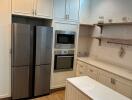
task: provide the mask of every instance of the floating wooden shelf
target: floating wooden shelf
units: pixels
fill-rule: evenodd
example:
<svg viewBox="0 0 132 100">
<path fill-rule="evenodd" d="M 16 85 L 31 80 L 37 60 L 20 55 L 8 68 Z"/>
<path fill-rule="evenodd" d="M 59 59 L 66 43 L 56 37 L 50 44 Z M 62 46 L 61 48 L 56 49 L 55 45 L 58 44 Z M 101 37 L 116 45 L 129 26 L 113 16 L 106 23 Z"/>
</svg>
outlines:
<svg viewBox="0 0 132 100">
<path fill-rule="evenodd" d="M 93 37 L 99 40 L 99 45 L 101 45 L 101 41 L 104 40 L 108 40 L 107 43 L 116 44 L 125 45 L 132 46 L 132 39 L 128 39 L 116 38 L 102 37 L 103 36 L 99 37 Z"/>
<path fill-rule="evenodd" d="M 84 26 L 93 27 L 96 25 L 92 24 L 80 24 L 80 26 Z"/>
<path fill-rule="evenodd" d="M 132 22 L 120 22 L 116 23 L 107 23 L 99 24 L 95 24 L 93 25 L 102 26 L 106 26 L 119 25 L 132 25 Z"/>
<path fill-rule="evenodd" d="M 102 37 L 97 37 L 95 38 L 99 40 L 99 44 L 101 47 L 101 41 L 105 39 L 106 40 L 108 40 L 107 43 L 117 44 L 124 45 L 132 46 L 132 39 L 128 39 L 118 38 L 112 38 L 106 37 L 100 36 Z M 100 34 L 102 35 L 104 26 L 113 26 L 117 25 L 115 26 L 119 25 L 117 26 L 124 25 L 132 25 L 132 22 L 121 22 L 117 23 L 108 23 L 98 24 L 94 24 L 95 26 L 99 26 L 101 30 Z"/>
</svg>

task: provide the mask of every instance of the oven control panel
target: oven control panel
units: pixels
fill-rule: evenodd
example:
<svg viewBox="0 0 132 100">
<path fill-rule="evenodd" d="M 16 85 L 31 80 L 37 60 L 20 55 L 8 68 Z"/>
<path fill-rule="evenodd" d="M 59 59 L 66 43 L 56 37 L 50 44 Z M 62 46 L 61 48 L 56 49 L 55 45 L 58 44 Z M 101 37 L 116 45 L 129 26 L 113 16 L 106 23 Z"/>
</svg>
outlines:
<svg viewBox="0 0 132 100">
<path fill-rule="evenodd" d="M 54 54 L 74 54 L 74 50 L 58 50 L 54 52 L 56 53 Z"/>
</svg>

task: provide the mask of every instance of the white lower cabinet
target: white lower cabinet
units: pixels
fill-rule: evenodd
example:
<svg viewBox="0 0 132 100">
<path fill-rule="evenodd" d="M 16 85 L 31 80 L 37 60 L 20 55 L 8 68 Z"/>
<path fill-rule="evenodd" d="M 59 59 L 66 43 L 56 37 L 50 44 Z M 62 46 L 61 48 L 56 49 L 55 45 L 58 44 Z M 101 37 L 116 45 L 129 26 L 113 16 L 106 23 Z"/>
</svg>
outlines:
<svg viewBox="0 0 132 100">
<path fill-rule="evenodd" d="M 96 80 L 98 80 L 98 73 L 97 68 L 94 67 L 85 63 L 81 62 L 78 61 L 77 66 L 77 76 L 86 76 L 86 75 Z"/>
<path fill-rule="evenodd" d="M 87 96 L 85 95 L 80 91 L 78 90 L 80 89 L 78 89 L 71 84 L 72 83 L 67 82 L 66 87 L 65 100 L 93 100 L 91 99 Z"/>
<path fill-rule="evenodd" d="M 91 78 L 96 80 L 108 87 L 118 92 L 123 95 L 128 97 L 132 99 L 132 81 L 130 81 L 124 78 L 114 74 L 111 72 L 109 72 L 99 68 L 86 63 L 85 62 L 77 61 L 77 70 L 76 75 L 79 76 L 87 76 L 91 77 Z"/>
</svg>

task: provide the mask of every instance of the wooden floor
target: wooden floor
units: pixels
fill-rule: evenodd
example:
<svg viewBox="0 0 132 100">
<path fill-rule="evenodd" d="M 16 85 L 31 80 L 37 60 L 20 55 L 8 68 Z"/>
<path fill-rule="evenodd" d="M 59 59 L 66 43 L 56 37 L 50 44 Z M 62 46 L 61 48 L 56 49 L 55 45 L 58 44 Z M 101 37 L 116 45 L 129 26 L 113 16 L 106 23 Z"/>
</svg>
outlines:
<svg viewBox="0 0 132 100">
<path fill-rule="evenodd" d="M 38 98 L 32 100 L 64 100 L 64 96 L 65 92 L 63 91 L 58 91 L 54 93 L 51 93 L 50 95 Z"/>
</svg>

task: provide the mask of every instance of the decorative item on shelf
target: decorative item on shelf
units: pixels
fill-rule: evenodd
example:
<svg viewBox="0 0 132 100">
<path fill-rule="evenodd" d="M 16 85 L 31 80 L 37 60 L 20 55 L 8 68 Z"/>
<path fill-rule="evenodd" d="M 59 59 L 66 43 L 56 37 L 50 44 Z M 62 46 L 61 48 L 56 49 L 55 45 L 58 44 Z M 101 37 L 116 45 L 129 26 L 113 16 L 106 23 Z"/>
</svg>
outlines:
<svg viewBox="0 0 132 100">
<path fill-rule="evenodd" d="M 108 19 L 108 22 L 111 23 L 113 22 L 113 19 Z"/>
<path fill-rule="evenodd" d="M 128 18 L 126 17 L 122 17 L 122 21 L 124 22 L 128 22 Z"/>
<path fill-rule="evenodd" d="M 103 24 L 104 22 L 104 16 L 99 16 L 98 20 L 98 24 Z"/>
<path fill-rule="evenodd" d="M 124 48 L 123 47 L 122 45 L 119 52 L 119 57 L 122 58 L 125 56 L 126 52 Z"/>
</svg>

